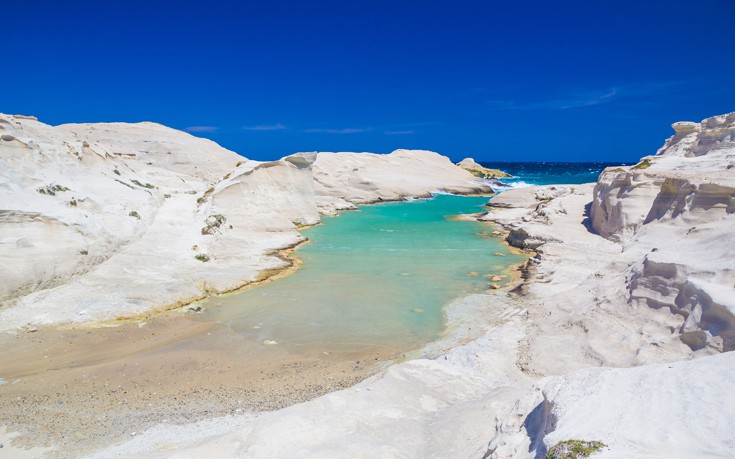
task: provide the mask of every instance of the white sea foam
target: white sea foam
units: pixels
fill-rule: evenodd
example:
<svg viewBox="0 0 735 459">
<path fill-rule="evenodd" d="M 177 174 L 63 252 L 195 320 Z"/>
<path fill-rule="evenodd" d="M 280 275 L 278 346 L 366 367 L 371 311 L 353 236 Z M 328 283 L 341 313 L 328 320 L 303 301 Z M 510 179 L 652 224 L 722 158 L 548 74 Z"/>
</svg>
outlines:
<svg viewBox="0 0 735 459">
<path fill-rule="evenodd" d="M 430 193 L 435 196 L 438 195 L 454 195 L 456 194 L 452 193 L 442 190 L 435 190 Z"/>
<path fill-rule="evenodd" d="M 528 187 L 535 186 L 534 184 L 523 181 L 518 181 L 516 182 L 507 183 L 505 182 L 496 182 L 493 186 L 496 191 L 504 191 L 513 189 L 524 188 Z"/>
</svg>

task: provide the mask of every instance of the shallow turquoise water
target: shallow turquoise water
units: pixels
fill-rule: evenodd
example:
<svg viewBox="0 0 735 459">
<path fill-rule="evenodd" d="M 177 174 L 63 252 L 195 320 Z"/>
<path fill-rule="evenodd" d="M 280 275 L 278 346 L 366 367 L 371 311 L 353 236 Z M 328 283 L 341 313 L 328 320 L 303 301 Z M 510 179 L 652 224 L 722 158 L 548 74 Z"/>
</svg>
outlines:
<svg viewBox="0 0 735 459">
<path fill-rule="evenodd" d="M 485 291 L 490 284 L 486 274 L 500 274 L 509 266 L 521 262 L 522 256 L 510 254 L 500 240 L 488 237 L 493 228 L 488 224 L 451 218 L 455 214 L 480 212 L 487 198 L 440 195 L 433 199 L 364 206 L 358 211 L 344 213 L 338 217 L 323 219 L 323 224 L 303 232 L 311 240 L 296 251 L 296 256 L 303 260 L 302 266 L 293 275 L 233 295 L 211 299 L 206 306 L 206 315 L 212 319 L 227 322 L 232 329 L 260 341 L 271 340 L 290 347 L 317 345 L 326 350 L 389 345 L 410 348 L 424 344 L 438 337 L 444 326 L 443 308 L 454 299 L 469 293 Z M 480 276 L 467 276 L 474 271 Z M 507 255 L 503 257 L 495 256 L 499 252 Z"/>
</svg>

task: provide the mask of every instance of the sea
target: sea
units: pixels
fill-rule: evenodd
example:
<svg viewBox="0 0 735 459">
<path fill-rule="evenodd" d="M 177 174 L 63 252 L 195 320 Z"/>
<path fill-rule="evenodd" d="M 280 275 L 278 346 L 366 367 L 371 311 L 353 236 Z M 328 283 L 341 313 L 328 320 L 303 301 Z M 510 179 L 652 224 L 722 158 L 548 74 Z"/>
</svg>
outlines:
<svg viewBox="0 0 735 459">
<path fill-rule="evenodd" d="M 287 277 L 230 295 L 208 298 L 201 319 L 221 322 L 246 339 L 259 345 L 277 346 L 285 352 L 307 355 L 321 355 L 365 352 L 387 346 L 399 353 L 417 349 L 441 336 L 445 328 L 445 307 L 458 298 L 506 285 L 511 281 L 510 269 L 524 261 L 526 256 L 511 250 L 493 234 L 494 225 L 466 217 L 484 211 L 488 198 L 436 194 L 433 198 L 369 205 L 336 217 L 324 217 L 321 224 L 303 231 L 309 242 L 299 247 L 293 254 L 303 262 L 297 271 Z M 499 191 L 538 184 L 577 184 L 595 181 L 607 163 L 507 163 L 491 162 L 483 165 L 506 171 L 514 176 L 492 185 Z"/>
<path fill-rule="evenodd" d="M 501 179 L 499 184 L 495 184 L 499 192 L 505 189 L 525 187 L 535 185 L 566 184 L 578 184 L 596 182 L 601 171 L 607 167 L 627 165 L 632 163 L 610 162 L 479 162 L 483 166 L 494 169 L 499 169 L 512 175 L 512 178 Z"/>
</svg>

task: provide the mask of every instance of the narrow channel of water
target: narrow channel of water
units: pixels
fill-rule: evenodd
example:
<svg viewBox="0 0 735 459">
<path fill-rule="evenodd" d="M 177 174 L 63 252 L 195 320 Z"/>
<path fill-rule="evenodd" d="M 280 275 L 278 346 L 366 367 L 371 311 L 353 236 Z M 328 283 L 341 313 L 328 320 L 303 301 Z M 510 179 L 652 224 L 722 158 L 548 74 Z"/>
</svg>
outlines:
<svg viewBox="0 0 735 459">
<path fill-rule="evenodd" d="M 294 254 L 304 261 L 299 270 L 283 279 L 261 285 L 237 294 L 209 299 L 205 305 L 205 318 L 227 323 L 234 331 L 268 345 L 279 345 L 295 350 L 302 346 L 311 349 L 317 347 L 325 352 L 355 350 L 388 345 L 410 350 L 436 339 L 444 328 L 443 308 L 455 298 L 488 289 L 492 276 L 503 276 L 499 284 L 508 283 L 507 268 L 522 261 L 523 256 L 510 253 L 501 240 L 491 237 L 492 228 L 489 224 L 459 219 L 455 215 L 480 212 L 487 198 L 440 195 L 432 199 L 365 206 L 354 212 L 346 212 L 338 217 L 323 219 L 323 224 L 304 231 L 310 242 L 300 247 Z"/>
</svg>

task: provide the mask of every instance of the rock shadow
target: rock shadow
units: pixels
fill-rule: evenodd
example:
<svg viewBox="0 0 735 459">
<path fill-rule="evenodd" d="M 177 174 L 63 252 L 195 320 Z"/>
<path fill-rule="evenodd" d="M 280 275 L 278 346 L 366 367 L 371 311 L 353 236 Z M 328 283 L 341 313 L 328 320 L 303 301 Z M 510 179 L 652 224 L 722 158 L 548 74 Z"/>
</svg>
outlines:
<svg viewBox="0 0 735 459">
<path fill-rule="evenodd" d="M 544 459 L 547 453 L 547 449 L 543 440 L 548 433 L 554 430 L 555 424 L 555 420 L 551 411 L 551 404 L 545 399 L 533 409 L 526 418 L 523 425 L 528 437 L 530 441 L 528 449 L 529 453 L 534 453 L 534 459 Z"/>
<path fill-rule="evenodd" d="M 592 223 L 591 211 L 592 207 L 592 203 L 591 201 L 584 206 L 583 218 L 581 223 L 589 233 L 596 235 L 600 235 L 594 229 Z"/>
</svg>

